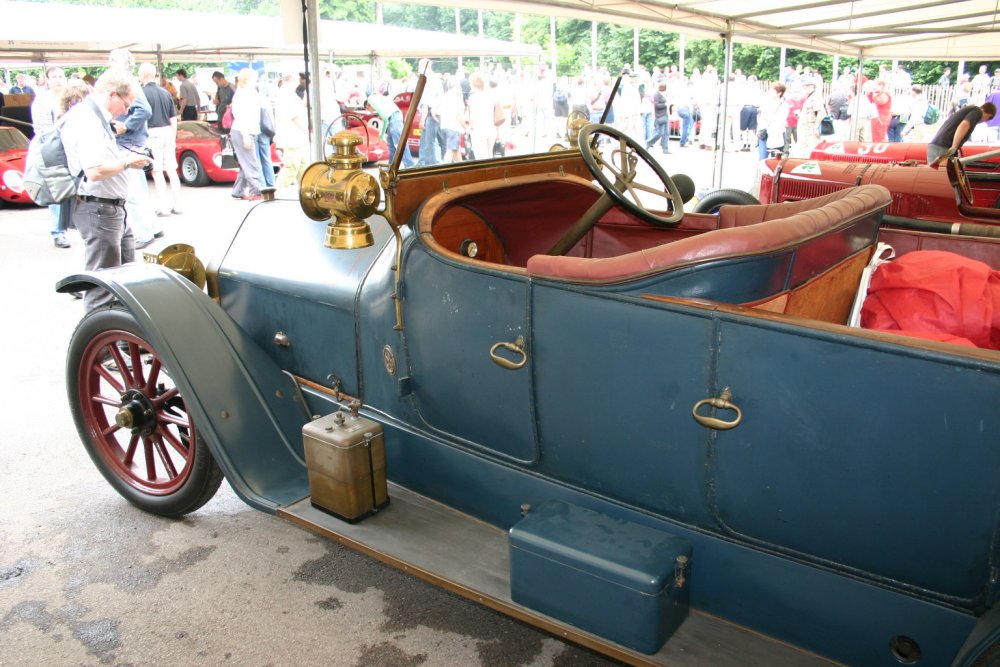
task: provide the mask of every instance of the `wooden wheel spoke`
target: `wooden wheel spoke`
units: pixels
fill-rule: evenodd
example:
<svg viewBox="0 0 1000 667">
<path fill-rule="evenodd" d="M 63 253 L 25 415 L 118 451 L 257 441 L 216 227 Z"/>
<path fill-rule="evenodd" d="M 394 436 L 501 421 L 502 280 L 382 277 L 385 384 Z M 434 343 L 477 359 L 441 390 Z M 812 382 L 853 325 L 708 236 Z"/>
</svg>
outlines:
<svg viewBox="0 0 1000 667">
<path fill-rule="evenodd" d="M 105 405 L 117 408 L 121 403 L 120 397 L 109 397 L 101 394 L 90 397 L 92 402 L 99 405 Z"/>
<path fill-rule="evenodd" d="M 126 388 L 137 387 L 132 372 L 128 369 L 121 351 L 115 343 L 111 343 L 108 347 L 112 358 L 123 381 Z"/>
<path fill-rule="evenodd" d="M 184 460 L 188 459 L 190 451 L 188 446 L 170 430 L 164 426 L 159 426 L 157 431 L 163 442 L 168 445 L 181 456 Z"/>
<path fill-rule="evenodd" d="M 153 449 L 160 460 L 166 472 L 168 479 L 172 479 L 177 478 L 178 474 L 173 462 L 159 433 L 155 433 L 150 435 L 148 439 L 152 444 Z M 155 477 L 150 476 L 150 481 L 154 481 Z M 155 466 L 152 468 L 155 470 Z"/>
<path fill-rule="evenodd" d="M 94 371 L 102 377 L 107 382 L 111 385 L 114 390 L 120 393 L 124 392 L 126 388 L 114 374 L 104 366 L 102 362 L 96 362 L 93 367 Z"/>
<path fill-rule="evenodd" d="M 144 393 L 149 396 L 153 395 L 156 383 L 158 381 L 160 373 L 162 367 L 162 363 L 158 357 L 154 356 L 144 388 Z"/>
<path fill-rule="evenodd" d="M 179 391 L 176 387 L 172 387 L 164 392 L 163 394 L 151 398 L 151 402 L 155 407 L 159 408 L 175 396 L 179 395 Z"/>
<path fill-rule="evenodd" d="M 130 440 L 123 459 L 123 464 L 127 467 L 131 467 L 132 465 L 137 446 L 140 439 L 138 435 L 133 434 Z"/>
<path fill-rule="evenodd" d="M 146 478 L 148 482 L 156 482 L 156 471 L 154 451 L 154 444 L 151 436 L 142 436 L 143 452 L 145 460 L 146 470 Z"/>
<path fill-rule="evenodd" d="M 162 410 L 157 413 L 157 419 L 159 422 L 172 424 L 177 426 L 186 428 L 190 427 L 190 419 L 186 416 L 178 416 L 166 411 Z"/>
<path fill-rule="evenodd" d="M 139 346 L 133 343 L 128 343 L 129 356 L 129 360 L 131 364 L 131 370 L 134 386 L 142 388 L 146 386 L 147 382 L 143 375 L 142 361 Z"/>
</svg>

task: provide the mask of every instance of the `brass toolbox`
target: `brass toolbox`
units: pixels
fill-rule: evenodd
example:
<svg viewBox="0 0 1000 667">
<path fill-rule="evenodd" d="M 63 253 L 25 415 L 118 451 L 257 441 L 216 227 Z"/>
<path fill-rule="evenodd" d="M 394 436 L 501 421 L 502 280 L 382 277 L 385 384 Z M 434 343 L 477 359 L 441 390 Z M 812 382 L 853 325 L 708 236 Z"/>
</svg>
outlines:
<svg viewBox="0 0 1000 667">
<path fill-rule="evenodd" d="M 384 437 L 382 425 L 352 412 L 339 411 L 303 425 L 303 437 L 312 505 L 349 522 L 356 522 L 380 510 L 388 504 Z"/>
</svg>

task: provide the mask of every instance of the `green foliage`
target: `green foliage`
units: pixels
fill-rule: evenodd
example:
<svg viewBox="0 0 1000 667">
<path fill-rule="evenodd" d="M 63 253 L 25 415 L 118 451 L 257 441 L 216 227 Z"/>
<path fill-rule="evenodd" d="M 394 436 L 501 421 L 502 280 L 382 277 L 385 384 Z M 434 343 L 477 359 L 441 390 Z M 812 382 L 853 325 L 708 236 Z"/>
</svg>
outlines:
<svg viewBox="0 0 1000 667">
<path fill-rule="evenodd" d="M 412 74 L 414 68 L 407 61 L 400 59 L 389 59 L 384 63 L 389 76 L 394 79 L 404 79 L 408 77 Z"/>
<path fill-rule="evenodd" d="M 326 19 L 342 21 L 365 22 L 371 23 L 375 22 L 375 4 L 369 0 L 319 0 L 318 8 L 321 19 Z"/>
</svg>

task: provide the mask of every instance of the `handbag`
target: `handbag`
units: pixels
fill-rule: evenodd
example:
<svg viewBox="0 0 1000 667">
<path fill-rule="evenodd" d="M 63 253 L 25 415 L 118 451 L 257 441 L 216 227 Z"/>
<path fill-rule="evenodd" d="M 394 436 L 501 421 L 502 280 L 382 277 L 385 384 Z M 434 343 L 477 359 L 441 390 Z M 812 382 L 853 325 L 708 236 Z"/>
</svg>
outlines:
<svg viewBox="0 0 1000 667">
<path fill-rule="evenodd" d="M 221 121 L 221 128 L 227 130 L 231 129 L 234 120 L 231 106 L 227 106 L 223 114 Z"/>
<path fill-rule="evenodd" d="M 832 118 L 828 115 L 822 119 L 820 123 L 820 135 L 825 136 L 834 134 L 834 126 Z"/>
<path fill-rule="evenodd" d="M 270 113 L 263 105 L 260 112 L 260 122 L 261 134 L 273 139 L 276 131 L 273 120 Z"/>
<path fill-rule="evenodd" d="M 221 149 L 221 167 L 225 169 L 235 169 L 239 167 L 238 159 L 236 158 L 233 147 L 231 138 L 227 135 L 220 139 Z"/>
<path fill-rule="evenodd" d="M 498 127 L 504 124 L 506 119 L 503 107 L 498 101 L 494 106 L 494 124 Z"/>
<path fill-rule="evenodd" d="M 471 134 L 465 132 L 463 139 L 463 147 L 462 158 L 467 161 L 476 159 L 475 156 L 472 145 L 472 139 Z"/>
</svg>

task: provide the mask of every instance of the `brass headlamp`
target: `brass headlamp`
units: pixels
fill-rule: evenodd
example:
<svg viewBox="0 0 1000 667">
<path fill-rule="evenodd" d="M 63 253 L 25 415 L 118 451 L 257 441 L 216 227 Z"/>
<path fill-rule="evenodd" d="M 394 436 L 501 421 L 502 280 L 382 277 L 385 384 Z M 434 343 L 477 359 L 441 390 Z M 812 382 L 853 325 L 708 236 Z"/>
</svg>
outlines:
<svg viewBox="0 0 1000 667">
<path fill-rule="evenodd" d="M 374 242 L 373 233 L 366 219 L 374 213 L 380 202 L 380 192 L 377 179 L 361 170 L 364 158 L 355 148 L 363 141 L 357 134 L 346 130 L 337 133 L 329 140 L 333 150 L 324 162 L 314 163 L 307 168 L 301 179 L 300 188 L 300 205 L 307 216 L 318 221 L 333 219 L 328 225 L 325 243 L 326 247 L 336 249 L 351 249 L 371 246 Z"/>
</svg>

